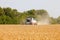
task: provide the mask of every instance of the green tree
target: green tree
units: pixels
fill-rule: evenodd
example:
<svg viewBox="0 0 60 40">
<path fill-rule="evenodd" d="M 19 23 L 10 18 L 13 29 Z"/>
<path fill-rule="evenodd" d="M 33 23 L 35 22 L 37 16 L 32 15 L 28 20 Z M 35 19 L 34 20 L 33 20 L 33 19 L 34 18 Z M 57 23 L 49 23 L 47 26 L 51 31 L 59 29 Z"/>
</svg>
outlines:
<svg viewBox="0 0 60 40">
<path fill-rule="evenodd" d="M 35 18 L 36 17 L 36 13 L 35 15 L 36 11 L 33 9 L 32 10 L 28 10 L 27 12 L 28 16 Z"/>
<path fill-rule="evenodd" d="M 36 14 L 35 12 L 36 16 L 36 18 L 39 22 L 41 19 L 47 18 L 45 19 L 49 19 L 49 16 L 47 11 L 43 9 L 39 10 L 36 10 Z"/>
<path fill-rule="evenodd" d="M 50 19 L 50 23 L 53 24 L 57 24 L 57 19 L 52 17 Z"/>
<path fill-rule="evenodd" d="M 4 15 L 4 11 L 3 8 L 0 7 L 0 16 Z"/>
<path fill-rule="evenodd" d="M 60 15 L 57 19 L 57 23 L 60 24 Z"/>
<path fill-rule="evenodd" d="M 3 8 L 5 14 L 4 15 L 2 19 L 3 19 L 3 24 L 19 24 L 19 20 L 20 12 L 19 13 L 16 9 L 12 9 L 8 7 L 9 8 Z"/>
</svg>

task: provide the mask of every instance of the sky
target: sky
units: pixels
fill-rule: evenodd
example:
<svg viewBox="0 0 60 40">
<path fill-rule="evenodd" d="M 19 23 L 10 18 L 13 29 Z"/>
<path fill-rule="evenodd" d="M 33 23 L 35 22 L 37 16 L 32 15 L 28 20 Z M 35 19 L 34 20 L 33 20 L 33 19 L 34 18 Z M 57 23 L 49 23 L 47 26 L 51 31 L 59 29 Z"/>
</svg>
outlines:
<svg viewBox="0 0 60 40">
<path fill-rule="evenodd" d="M 17 10 L 22 12 L 25 11 L 32 9 L 39 10 L 37 9 L 42 9 L 47 10 L 47 11 L 51 17 L 56 17 L 60 16 L 60 0 L 0 0 L 0 7 L 10 7 L 14 9 L 18 9 Z"/>
</svg>

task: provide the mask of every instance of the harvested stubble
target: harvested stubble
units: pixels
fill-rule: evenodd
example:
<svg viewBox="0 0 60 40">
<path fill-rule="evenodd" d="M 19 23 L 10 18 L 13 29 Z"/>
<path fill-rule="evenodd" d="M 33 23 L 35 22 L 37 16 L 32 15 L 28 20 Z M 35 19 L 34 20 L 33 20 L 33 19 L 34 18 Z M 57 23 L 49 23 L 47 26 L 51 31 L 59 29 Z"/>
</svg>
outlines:
<svg viewBox="0 0 60 40">
<path fill-rule="evenodd" d="M 60 25 L 0 25 L 0 40 L 60 40 Z"/>
</svg>

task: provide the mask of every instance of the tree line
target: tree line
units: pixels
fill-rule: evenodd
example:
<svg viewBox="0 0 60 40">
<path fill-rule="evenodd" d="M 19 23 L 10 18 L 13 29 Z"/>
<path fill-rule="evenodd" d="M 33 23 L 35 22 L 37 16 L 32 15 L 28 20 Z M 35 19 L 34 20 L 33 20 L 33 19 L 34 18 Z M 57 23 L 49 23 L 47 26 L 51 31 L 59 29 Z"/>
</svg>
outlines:
<svg viewBox="0 0 60 40">
<path fill-rule="evenodd" d="M 39 18 L 43 18 L 41 17 L 45 18 L 43 17 L 48 17 L 51 24 L 60 24 L 60 16 L 57 18 L 50 17 L 47 11 L 43 9 L 39 10 L 36 10 L 34 9 L 22 12 L 19 12 L 15 9 L 9 8 L 11 7 L 4 8 L 0 7 L 0 24 L 25 24 L 26 18 L 29 16 L 35 18 L 38 22 Z"/>
</svg>

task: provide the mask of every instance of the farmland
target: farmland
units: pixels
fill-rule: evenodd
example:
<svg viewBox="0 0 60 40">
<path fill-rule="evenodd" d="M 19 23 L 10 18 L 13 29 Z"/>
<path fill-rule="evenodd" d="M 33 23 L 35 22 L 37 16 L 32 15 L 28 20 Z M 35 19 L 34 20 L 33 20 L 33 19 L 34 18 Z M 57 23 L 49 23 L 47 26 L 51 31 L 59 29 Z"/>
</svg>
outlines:
<svg viewBox="0 0 60 40">
<path fill-rule="evenodd" d="M 0 40 L 60 40 L 60 25 L 58 24 L 54 25 L 0 25 Z"/>
</svg>

